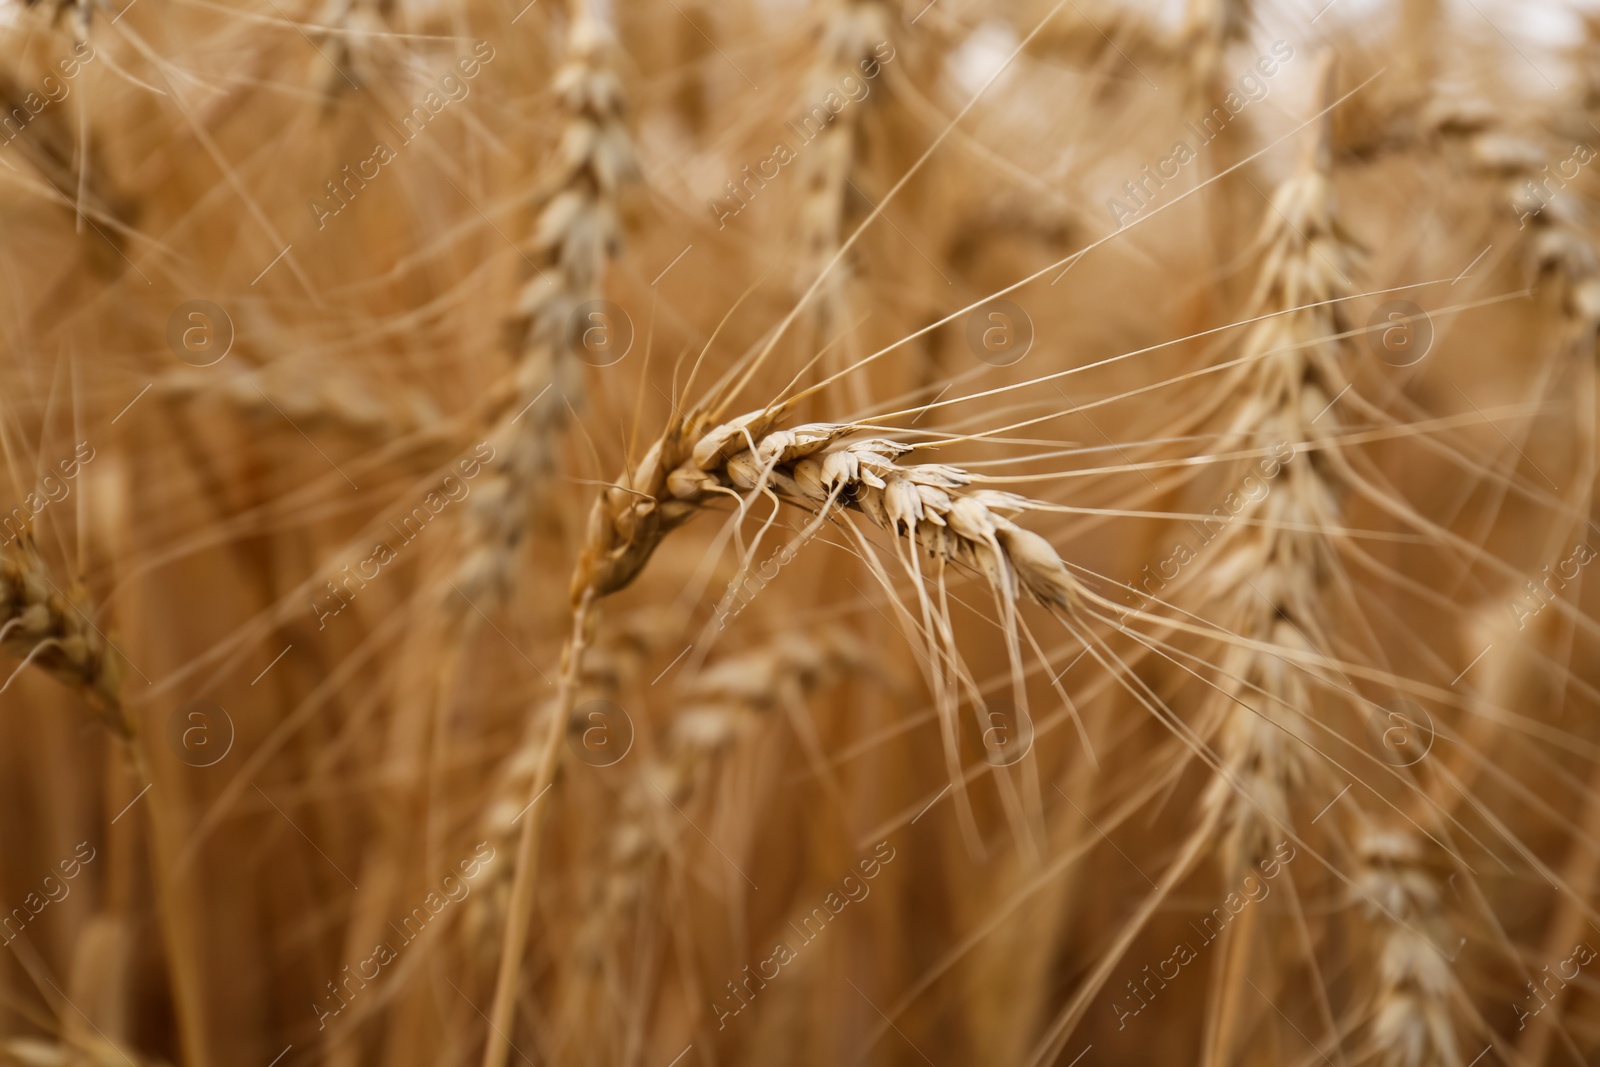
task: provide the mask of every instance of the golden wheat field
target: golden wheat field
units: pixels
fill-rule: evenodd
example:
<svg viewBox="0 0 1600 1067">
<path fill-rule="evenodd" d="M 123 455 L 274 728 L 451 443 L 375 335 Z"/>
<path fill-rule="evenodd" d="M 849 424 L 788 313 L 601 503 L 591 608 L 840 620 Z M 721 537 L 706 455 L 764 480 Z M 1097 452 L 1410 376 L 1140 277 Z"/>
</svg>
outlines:
<svg viewBox="0 0 1600 1067">
<path fill-rule="evenodd" d="M 1600 1064 L 1600 524 L 1600 351 L 1600 8 L 1499 0 L 0 0 L 0 1064 L 16 1067 L 708 1067 L 712 1065 L 1471 1067 Z"/>
</svg>

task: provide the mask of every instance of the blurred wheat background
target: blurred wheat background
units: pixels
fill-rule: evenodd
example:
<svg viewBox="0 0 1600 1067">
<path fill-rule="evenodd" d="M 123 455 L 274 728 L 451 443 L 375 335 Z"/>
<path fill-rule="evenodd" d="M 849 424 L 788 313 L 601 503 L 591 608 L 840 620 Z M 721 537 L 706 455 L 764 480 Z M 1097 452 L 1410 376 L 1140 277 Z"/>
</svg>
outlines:
<svg viewBox="0 0 1600 1067">
<path fill-rule="evenodd" d="M 1600 11 L 1488 0 L 0 0 L 0 512 L 0 1063 L 41 1067 L 456 1065 L 1523 1065 L 1600 1064 L 1600 631 L 1594 585 L 1600 299 Z"/>
</svg>

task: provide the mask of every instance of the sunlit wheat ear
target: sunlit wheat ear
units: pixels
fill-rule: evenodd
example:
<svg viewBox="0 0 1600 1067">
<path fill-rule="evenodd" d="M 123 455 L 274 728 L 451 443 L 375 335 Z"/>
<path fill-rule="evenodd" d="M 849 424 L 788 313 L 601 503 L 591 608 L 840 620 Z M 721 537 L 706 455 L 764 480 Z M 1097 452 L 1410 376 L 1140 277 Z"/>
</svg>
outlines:
<svg viewBox="0 0 1600 1067">
<path fill-rule="evenodd" d="M 1049 542 L 1004 517 L 1031 507 L 1027 498 L 990 490 L 969 490 L 975 476 L 946 464 L 901 464 L 911 445 L 885 439 L 843 440 L 854 431 L 848 424 L 816 423 L 776 431 L 776 414 L 759 410 L 716 426 L 688 442 L 681 429 L 659 440 L 629 477 L 604 492 L 595 507 L 578 580 L 597 595 L 607 595 L 631 583 L 666 533 L 692 516 L 701 506 L 745 494 L 766 495 L 830 518 L 840 507 L 863 515 L 880 528 L 914 543 L 935 559 L 973 567 L 1010 604 L 1024 591 L 1040 603 L 1065 609 L 1077 603 L 1077 584 Z"/>
<path fill-rule="evenodd" d="M 1338 549 L 1326 531 L 1341 528 L 1343 487 L 1323 458 L 1323 449 L 1337 448 L 1342 421 L 1330 401 L 1342 388 L 1337 358 L 1354 350 L 1350 339 L 1330 340 L 1346 329 L 1337 299 L 1350 295 L 1361 252 L 1335 215 L 1325 127 L 1314 131 L 1302 168 L 1276 190 L 1260 236 L 1266 252 L 1257 294 L 1263 310 L 1303 308 L 1256 324 L 1241 343 L 1244 355 L 1262 357 L 1245 363 L 1235 387 L 1240 400 L 1223 433 L 1219 451 L 1246 444 L 1262 448 L 1269 458 L 1241 472 L 1243 495 L 1263 494 L 1248 512 L 1261 524 L 1228 523 L 1210 565 L 1198 575 L 1195 591 L 1205 617 L 1249 640 L 1306 652 L 1319 651 L 1327 635 L 1326 609 Z M 1310 711 L 1309 678 L 1280 658 L 1245 645 L 1227 647 L 1219 673 L 1219 706 L 1227 717 L 1223 741 L 1225 763 L 1243 773 L 1241 796 L 1232 798 L 1229 780 L 1216 781 L 1208 802 L 1235 807 L 1230 861 L 1248 867 L 1287 814 L 1287 793 L 1301 779 L 1304 745 L 1291 740 L 1291 735 L 1307 736 L 1303 720 Z"/>
<path fill-rule="evenodd" d="M 1445 913 L 1442 889 L 1432 869 L 1424 862 L 1421 846 L 1410 830 L 1368 827 L 1356 843 L 1360 866 L 1356 874 L 1354 894 L 1375 929 L 1376 962 L 1373 987 L 1365 1013 L 1367 1050 L 1384 1067 L 1463 1067 L 1457 1021 L 1471 1013 L 1471 1004 L 1451 959 L 1458 946 Z"/>
<path fill-rule="evenodd" d="M 1014 706 L 1027 713 L 1018 599 L 1023 594 L 1055 611 L 1073 611 L 1080 602 L 1079 586 L 1049 542 L 1006 517 L 1032 507 L 1032 501 L 1009 493 L 969 489 L 975 476 L 950 465 L 902 463 L 912 445 L 883 439 L 844 440 L 853 430 L 845 424 L 810 424 L 775 431 L 776 413 L 763 409 L 706 430 L 700 420 L 698 437 L 691 442 L 680 425 L 658 442 L 623 483 L 604 491 L 592 512 L 588 540 L 575 577 L 574 598 L 605 596 L 626 586 L 637 576 L 663 537 L 706 505 L 734 498 L 742 510 L 759 497 L 815 512 L 812 525 L 858 513 L 891 536 L 900 568 L 910 580 L 918 611 L 891 600 L 913 631 L 921 666 L 940 712 L 947 770 L 955 787 L 958 816 L 968 849 L 981 856 L 983 847 L 965 791 L 955 722 L 963 694 L 981 718 L 985 701 L 964 665 L 956 643 L 946 592 L 946 568 L 953 565 L 977 571 L 991 591 L 1010 660 Z M 847 524 L 883 585 L 892 578 L 854 524 Z M 1010 802 L 1007 812 L 1019 834 L 1024 828 L 1020 805 Z M 751 565 L 752 544 L 740 566 Z"/>
<path fill-rule="evenodd" d="M 120 690 L 123 667 L 121 659 L 93 625 L 82 589 L 70 597 L 53 577 L 27 534 L 0 549 L 0 647 L 22 660 L 8 670 L 1 692 L 28 666 L 36 667 L 83 691 L 116 729 L 126 735 L 129 728 L 122 718 Z"/>
</svg>

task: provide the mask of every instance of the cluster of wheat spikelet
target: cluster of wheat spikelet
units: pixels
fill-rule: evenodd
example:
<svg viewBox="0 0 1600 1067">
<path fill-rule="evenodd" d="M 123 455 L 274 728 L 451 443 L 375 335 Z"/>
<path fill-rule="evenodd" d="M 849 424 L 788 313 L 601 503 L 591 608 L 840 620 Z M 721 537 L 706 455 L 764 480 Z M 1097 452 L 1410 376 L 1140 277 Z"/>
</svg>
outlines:
<svg viewBox="0 0 1600 1067">
<path fill-rule="evenodd" d="M 1458 1067 L 1595 1063 L 1600 1055 L 1600 617 L 1592 614 L 1600 317 L 1600 15 L 1564 5 L 1322 0 L 750 0 L 665 2 L 0 0 L 0 254 L 9 313 L 0 318 L 0 1065 L 297 1065 L 1144 1064 Z"/>
</svg>

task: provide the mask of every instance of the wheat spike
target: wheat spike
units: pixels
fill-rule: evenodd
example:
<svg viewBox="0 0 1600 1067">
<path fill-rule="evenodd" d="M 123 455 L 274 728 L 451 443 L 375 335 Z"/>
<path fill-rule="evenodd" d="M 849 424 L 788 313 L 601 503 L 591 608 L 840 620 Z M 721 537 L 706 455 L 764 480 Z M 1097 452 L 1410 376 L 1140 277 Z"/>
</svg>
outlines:
<svg viewBox="0 0 1600 1067">
<path fill-rule="evenodd" d="M 808 423 L 789 430 L 774 429 L 776 414 L 759 410 L 714 426 L 689 445 L 681 429 L 670 431 L 649 452 L 630 477 L 604 492 L 594 508 L 577 591 L 586 588 L 601 596 L 613 593 L 631 583 L 666 533 L 688 519 L 699 507 L 735 491 L 773 494 L 782 501 L 826 516 L 835 506 L 858 512 L 891 535 L 908 538 L 932 557 L 973 567 L 1002 595 L 1013 600 L 1021 590 L 1043 604 L 1066 609 L 1076 602 L 1076 583 L 1049 542 L 1005 517 L 1030 508 L 1032 502 L 1010 493 L 967 488 L 976 479 L 966 471 L 946 464 L 902 464 L 913 445 L 881 438 L 842 440 L 853 432 L 848 424 Z"/>
<path fill-rule="evenodd" d="M 1219 451 L 1258 450 L 1271 455 L 1271 478 L 1253 467 L 1234 493 L 1264 494 L 1221 529 L 1211 560 L 1194 580 L 1202 616 L 1245 640 L 1223 646 L 1217 666 L 1217 690 L 1207 702 L 1221 722 L 1218 748 L 1222 763 L 1203 800 L 1224 829 L 1219 848 L 1223 884 L 1235 884 L 1266 857 L 1292 824 L 1291 801 L 1297 794 L 1334 795 L 1339 787 L 1320 758 L 1306 758 L 1322 741 L 1312 724 L 1323 701 L 1316 680 L 1267 649 L 1285 649 L 1301 662 L 1328 647 L 1337 547 L 1327 532 L 1344 525 L 1339 479 L 1319 448 L 1338 448 L 1341 420 L 1329 403 L 1340 392 L 1341 358 L 1354 354 L 1352 340 L 1322 342 L 1345 331 L 1339 300 L 1351 293 L 1362 253 L 1337 216 L 1333 193 L 1329 124 L 1312 125 L 1299 169 L 1276 189 L 1257 240 L 1265 253 L 1252 309 L 1286 312 L 1252 326 L 1240 345 L 1243 364 L 1230 391 L 1242 399 L 1216 444 Z M 1206 1064 L 1233 1063 L 1241 1014 L 1253 997 L 1238 975 L 1255 972 L 1260 913 L 1254 910 L 1229 930 L 1227 982 L 1215 989 Z M 1246 515 L 1261 525 L 1238 523 Z"/>
<path fill-rule="evenodd" d="M 157 379 L 155 393 L 174 402 L 192 402 L 215 396 L 234 408 L 244 417 L 260 422 L 280 424 L 285 418 L 304 430 L 338 432 L 381 443 L 404 439 L 436 440 L 447 436 L 440 428 L 443 413 L 426 393 L 404 389 L 375 390 L 369 377 L 338 368 L 312 375 L 283 369 L 271 363 L 259 367 L 171 371 Z"/>
<path fill-rule="evenodd" d="M 83 596 L 69 597 L 50 576 L 49 569 L 28 535 L 21 535 L 0 553 L 0 645 L 23 658 L 6 684 L 27 665 L 35 665 L 72 686 L 82 688 L 124 733 L 128 730 L 121 718 L 122 661 L 79 605 Z"/>
<path fill-rule="evenodd" d="M 799 120 L 808 127 L 819 109 L 824 123 L 811 141 L 799 148 L 798 178 L 804 190 L 797 222 L 801 251 L 795 276 L 801 289 L 821 280 L 807 313 L 816 337 L 830 337 L 854 324 L 854 290 L 860 285 L 847 258 L 834 263 L 855 212 L 850 207 L 861 195 L 863 138 L 868 112 L 882 107 L 883 87 L 833 113 L 825 101 L 838 98 L 847 84 L 872 85 L 863 70 L 882 71 L 876 50 L 894 40 L 892 12 L 882 0 L 838 0 L 824 12 L 815 64 L 807 79 L 803 107 L 814 109 Z M 859 379 L 852 379 L 855 403 L 864 404 L 867 398 Z M 880 75 L 877 82 L 888 83 L 891 79 Z"/>
<path fill-rule="evenodd" d="M 467 597 L 486 610 L 503 601 L 510 589 L 533 503 L 541 497 L 556 466 L 569 407 L 581 410 L 584 394 L 583 365 L 577 356 L 591 323 L 575 319 L 581 305 L 600 296 L 605 263 L 616 253 L 620 239 L 617 198 L 637 172 L 624 119 L 623 86 L 609 61 L 614 45 L 609 28 L 580 3 L 567 38 L 567 58 L 555 77 L 554 88 L 565 122 L 547 180 L 550 186 L 525 255 L 533 267 L 507 329 L 516 354 L 503 411 L 489 439 L 497 450 L 493 469 L 470 508 L 466 548 L 455 579 Z"/>
</svg>

